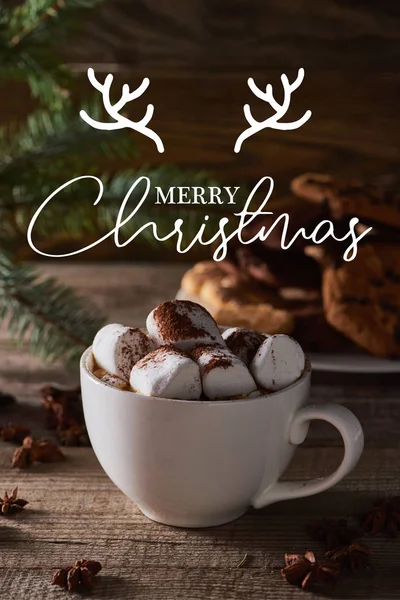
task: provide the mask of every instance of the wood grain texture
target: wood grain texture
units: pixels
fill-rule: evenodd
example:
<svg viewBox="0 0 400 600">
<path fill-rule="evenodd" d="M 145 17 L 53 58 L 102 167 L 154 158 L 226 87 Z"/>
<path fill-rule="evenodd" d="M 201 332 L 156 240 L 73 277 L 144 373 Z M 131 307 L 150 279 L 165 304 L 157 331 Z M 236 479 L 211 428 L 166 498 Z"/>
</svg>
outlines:
<svg viewBox="0 0 400 600">
<path fill-rule="evenodd" d="M 302 65 L 309 69 L 346 71 L 350 73 L 376 71 L 397 72 L 400 54 L 399 33 L 400 12 L 397 3 L 390 0 L 359 2 L 348 0 L 329 0 L 322 3 L 306 0 L 300 3 L 295 0 L 194 0 L 190 2 L 183 0 L 114 0 L 104 4 L 85 26 L 79 37 L 79 43 L 68 49 L 68 55 L 75 62 L 117 63 L 149 69 L 176 69 L 219 74 L 240 72 L 248 77 L 249 71 L 263 70 L 270 65 L 280 69 L 297 68 Z"/>
<path fill-rule="evenodd" d="M 67 51 L 68 60 L 86 64 L 98 63 L 99 69 L 123 69 L 123 80 L 149 75 L 153 82 L 148 96 L 156 106 L 154 126 L 165 142 L 166 153 L 158 156 L 151 142 L 140 138 L 141 160 L 152 163 L 171 162 L 194 168 L 205 168 L 232 183 L 257 179 L 266 174 L 272 175 L 283 189 L 287 189 L 289 179 L 301 171 L 316 170 L 362 176 L 397 169 L 399 129 L 397 114 L 400 10 L 396 4 L 388 0 L 379 3 L 332 0 L 323 3 L 270 0 L 196 1 L 121 0 L 105 4 L 80 35 L 82 42 Z M 239 156 L 233 154 L 234 140 L 247 125 L 242 114 L 242 105 L 249 100 L 258 119 L 268 116 L 268 107 L 254 98 L 247 88 L 246 80 L 251 75 L 261 87 L 272 81 L 279 96 L 280 89 L 279 75 L 283 71 L 293 78 L 301 65 L 306 69 L 306 79 L 294 96 L 290 115 L 297 119 L 307 108 L 313 111 L 312 119 L 298 131 L 286 132 L 267 130 L 246 141 Z"/>
<path fill-rule="evenodd" d="M 86 66 L 95 66 L 97 73 L 118 72 L 117 87 L 125 82 L 136 86 L 145 75 L 151 77 L 151 85 L 145 97 L 129 106 L 130 116 L 142 116 L 146 103 L 154 102 L 155 114 L 152 124 L 165 143 L 165 154 L 158 154 L 152 141 L 134 134 L 140 150 L 137 164 L 176 163 L 188 168 L 205 169 L 232 185 L 255 180 L 266 174 L 273 176 L 282 190 L 288 190 L 289 179 L 303 171 L 316 170 L 360 176 L 372 175 L 397 169 L 399 154 L 398 142 L 400 131 L 397 111 L 400 83 L 398 68 L 400 53 L 400 12 L 396 3 L 388 0 L 381 2 L 353 2 L 349 0 L 305 1 L 224 0 L 210 1 L 110 0 L 93 12 L 76 39 L 63 48 L 64 57 L 81 74 L 84 88 Z M 232 153 L 235 140 L 247 125 L 242 112 L 243 104 L 250 101 L 256 118 L 267 118 L 269 107 L 249 93 L 246 82 L 251 75 L 260 87 L 273 82 L 279 99 L 281 90 L 279 76 L 284 71 L 292 79 L 302 65 L 307 74 L 302 85 L 295 93 L 288 118 L 298 119 L 306 109 L 312 109 L 313 116 L 301 129 L 287 132 L 270 130 L 261 132 L 245 142 L 239 156 Z M 0 122 L 22 117 L 32 107 L 27 90 L 10 86 L 0 97 Z"/>
<path fill-rule="evenodd" d="M 102 561 L 103 570 L 96 578 L 92 600 L 264 600 L 303 599 L 304 593 L 286 584 L 280 576 L 284 552 L 303 552 L 313 547 L 322 559 L 322 549 L 307 535 L 306 526 L 321 517 L 344 517 L 363 513 L 376 498 L 398 494 L 400 475 L 399 418 L 400 402 L 398 381 L 391 377 L 329 377 L 319 374 L 312 388 L 312 401 L 317 403 L 333 401 L 345 404 L 360 417 L 366 433 L 366 449 L 356 469 L 333 489 L 315 497 L 280 503 L 259 511 L 251 511 L 239 520 L 222 527 L 205 530 L 188 530 L 166 527 L 150 521 L 115 487 L 102 470 L 91 449 L 66 448 L 67 460 L 60 465 L 36 465 L 31 470 L 16 472 L 9 468 L 14 446 L 0 442 L 0 470 L 1 490 L 19 485 L 20 495 L 31 502 L 24 512 L 12 519 L 2 518 L 0 530 L 0 597 L 27 600 L 63 599 L 66 593 L 50 586 L 53 572 L 79 558 L 90 558 Z M 87 295 L 108 315 L 110 320 L 140 325 L 154 304 L 175 294 L 184 266 L 173 265 L 70 265 L 59 262 L 40 267 L 44 274 L 59 276 L 65 283 L 74 285 L 81 294 Z M 2 330 L 0 349 L 0 388 L 17 394 L 18 404 L 2 414 L 2 421 L 18 421 L 30 425 L 35 436 L 44 435 L 42 410 L 39 403 L 39 388 L 45 381 L 76 383 L 77 373 L 68 373 L 60 366 L 44 366 L 22 349 L 17 349 L 7 342 Z M 344 580 L 335 587 L 315 592 L 313 598 L 397 600 L 399 596 L 397 567 L 400 556 L 400 541 L 378 537 L 366 540 L 373 553 L 371 568 L 365 575 Z M 332 430 L 315 423 L 305 446 L 299 449 L 283 478 L 298 480 L 327 475 L 338 466 L 343 452 Z M 237 567 L 246 553 L 249 558 L 242 568 Z"/>
<path fill-rule="evenodd" d="M 215 600 L 223 598 L 263 600 L 267 598 L 303 598 L 303 593 L 288 586 L 281 578 L 280 571 L 285 551 L 303 552 L 310 547 L 318 548 L 305 531 L 307 525 L 324 516 L 341 517 L 364 510 L 376 496 L 377 492 L 396 493 L 395 477 L 399 478 L 398 455 L 392 451 L 367 451 L 356 470 L 333 490 L 314 498 L 279 504 L 258 512 L 253 511 L 230 525 L 208 530 L 185 530 L 166 527 L 149 521 L 139 513 L 133 504 L 116 489 L 100 468 L 90 449 L 66 449 L 68 459 L 62 466 L 50 465 L 38 467 L 21 474 L 9 471 L 11 448 L 0 445 L 2 485 L 9 488 L 18 483 L 22 496 L 31 500 L 24 513 L 12 520 L 4 521 L 0 533 L 0 589 L 4 597 L 20 597 L 26 600 L 61 598 L 64 592 L 52 589 L 50 583 L 53 572 L 79 557 L 88 557 L 102 561 L 103 571 L 96 579 L 96 588 L 91 597 L 96 599 L 120 600 L 124 598 L 167 600 L 178 598 L 188 600 L 204 598 Z M 399 545 L 375 538 L 368 542 L 373 552 L 373 569 L 361 578 L 351 578 L 334 588 L 312 597 L 360 598 L 398 599 L 396 564 L 399 557 Z M 298 450 L 296 460 L 287 476 L 296 479 L 329 472 L 338 461 L 338 450 L 325 449 L 316 454 L 314 449 Z M 249 559 L 243 568 L 236 567 L 247 552 Z"/>
<path fill-rule="evenodd" d="M 272 114 L 270 107 L 253 96 L 247 87 L 246 78 L 230 75 L 221 79 L 197 74 L 153 77 L 149 90 L 144 96 L 126 107 L 126 113 L 134 120 L 142 118 L 149 101 L 155 105 L 155 113 L 150 126 L 162 137 L 165 148 L 164 154 L 159 154 L 152 140 L 133 132 L 132 137 L 139 150 L 138 158 L 133 160 L 130 166 L 176 164 L 188 169 L 207 171 L 230 185 L 257 182 L 262 176 L 269 175 L 275 179 L 278 192 L 288 193 L 290 179 L 302 172 L 319 171 L 351 176 L 367 177 L 396 171 L 400 156 L 398 142 L 400 131 L 397 115 L 397 100 L 400 89 L 400 75 L 377 74 L 356 79 L 352 73 L 319 72 L 307 72 L 303 85 L 295 94 L 287 119 L 298 119 L 308 109 L 312 110 L 312 117 L 302 128 L 292 131 L 264 130 L 245 141 L 239 154 L 235 154 L 233 150 L 236 139 L 248 125 L 243 115 L 243 105 L 249 101 L 256 119 L 262 120 Z M 7 95 L 0 97 L 0 124 L 10 119 L 22 119 L 31 105 L 27 88 L 9 86 Z M 270 81 L 276 86 L 277 95 L 281 95 L 280 72 L 268 66 L 263 73 L 255 73 L 255 82 L 262 88 Z M 116 90 L 125 82 L 135 89 L 148 71 L 124 71 L 115 77 Z M 79 93 L 90 91 L 83 73 Z M 286 70 L 291 80 L 296 76 L 296 70 Z"/>
<path fill-rule="evenodd" d="M 393 0 L 359 2 L 340 0 L 315 1 L 277 0 L 192 0 L 109 0 L 91 14 L 75 37 L 61 47 L 62 56 L 78 74 L 76 95 L 77 111 L 82 95 L 90 90 L 85 74 L 88 66 L 94 66 L 100 78 L 114 72 L 116 88 L 127 82 L 134 89 L 147 75 L 152 81 L 144 97 L 126 107 L 126 113 L 134 119 L 141 118 L 149 101 L 155 105 L 155 113 L 151 125 L 164 141 L 165 153 L 159 155 L 153 142 L 138 133 L 131 134 L 140 151 L 130 166 L 174 164 L 186 169 L 207 171 L 226 185 L 252 184 L 267 174 L 275 179 L 275 199 L 288 193 L 290 179 L 303 172 L 320 171 L 342 176 L 367 178 L 398 171 L 400 127 L 398 116 L 400 40 L 400 10 Z M 300 129 L 292 131 L 263 130 L 246 141 L 237 156 L 233 150 L 236 139 L 248 125 L 243 114 L 243 105 L 249 101 L 256 119 L 263 120 L 272 113 L 270 107 L 252 95 L 246 83 L 250 75 L 261 88 L 272 82 L 277 98 L 281 98 L 280 76 L 283 71 L 293 80 L 299 67 L 305 67 L 306 75 L 302 86 L 295 92 L 287 119 L 297 119 L 310 108 L 312 118 Z M 0 96 L 0 124 L 22 119 L 35 107 L 25 85 L 5 85 Z M 131 259 L 131 248 L 116 250 L 110 243 L 94 249 L 86 259 Z M 137 242 L 135 256 L 156 258 L 153 251 L 141 248 Z M 16 243 L 22 257 L 32 256 L 22 238 Z M 198 248 L 189 258 L 207 257 L 206 252 Z M 70 248 L 64 240 L 49 244 Z M 107 170 L 121 165 L 107 165 Z"/>
<path fill-rule="evenodd" d="M 396 170 L 400 156 L 398 142 L 400 131 L 398 123 L 396 98 L 400 89 L 400 76 L 380 74 L 354 81 L 354 75 L 325 72 L 308 72 L 302 86 L 295 94 L 286 120 L 297 119 L 308 109 L 312 110 L 312 117 L 302 128 L 292 131 L 264 130 L 245 141 L 239 154 L 232 152 L 236 139 L 248 125 L 243 115 L 243 104 L 250 103 L 255 119 L 263 120 L 272 113 L 270 107 L 253 96 L 247 86 L 245 77 L 227 76 L 221 79 L 198 75 L 154 78 L 147 94 L 127 107 L 127 112 L 135 121 L 143 115 L 148 101 L 156 105 L 152 126 L 162 138 L 165 146 L 165 154 L 158 154 L 152 141 L 137 134 L 132 135 L 140 150 L 137 162 L 154 165 L 171 163 L 192 169 L 209 171 L 232 185 L 258 181 L 262 176 L 269 175 L 275 178 L 279 192 L 288 192 L 290 179 L 300 173 L 311 170 L 363 177 Z M 281 97 L 280 71 L 267 67 L 263 74 L 257 73 L 254 80 L 261 88 L 271 81 Z M 126 72 L 116 77 L 116 87 L 127 81 L 134 89 L 140 82 L 141 74 Z M 296 70 L 286 71 L 291 79 L 295 78 Z"/>
</svg>

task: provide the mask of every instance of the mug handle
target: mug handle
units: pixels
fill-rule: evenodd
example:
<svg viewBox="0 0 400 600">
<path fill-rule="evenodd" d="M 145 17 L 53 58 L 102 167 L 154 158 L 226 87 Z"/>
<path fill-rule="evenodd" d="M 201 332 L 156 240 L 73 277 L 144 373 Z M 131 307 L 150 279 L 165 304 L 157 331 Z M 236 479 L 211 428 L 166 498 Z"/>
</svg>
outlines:
<svg viewBox="0 0 400 600">
<path fill-rule="evenodd" d="M 343 438 L 344 446 L 344 457 L 338 469 L 326 477 L 302 481 L 277 482 L 268 488 L 258 493 L 251 503 L 254 508 L 260 508 L 282 500 L 305 497 L 322 492 L 332 487 L 348 474 L 356 465 L 362 453 L 364 445 L 364 437 L 362 428 L 359 421 L 352 412 L 343 406 L 331 403 L 322 406 L 316 405 L 310 405 L 299 410 L 295 415 L 289 427 L 289 442 L 294 445 L 300 445 L 307 437 L 310 421 L 315 419 L 327 421 L 337 428 Z"/>
</svg>

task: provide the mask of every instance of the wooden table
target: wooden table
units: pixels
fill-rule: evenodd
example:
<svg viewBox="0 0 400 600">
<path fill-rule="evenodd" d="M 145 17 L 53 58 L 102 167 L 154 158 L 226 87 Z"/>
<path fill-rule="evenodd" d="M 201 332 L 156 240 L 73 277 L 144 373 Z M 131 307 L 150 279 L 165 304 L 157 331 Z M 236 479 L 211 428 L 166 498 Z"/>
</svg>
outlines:
<svg viewBox="0 0 400 600">
<path fill-rule="evenodd" d="M 83 557 L 102 561 L 103 570 L 97 579 L 92 599 L 215 600 L 306 598 L 306 594 L 283 581 L 280 573 L 284 552 L 302 552 L 312 548 L 322 557 L 321 548 L 306 534 L 306 525 L 321 517 L 344 517 L 362 512 L 378 497 L 400 493 L 400 388 L 397 377 L 366 376 L 355 378 L 315 374 L 311 402 L 333 401 L 345 404 L 359 417 L 365 429 L 366 449 L 356 469 L 334 489 L 314 497 L 281 503 L 260 511 L 253 511 L 227 526 L 205 530 L 187 530 L 171 528 L 154 523 L 142 516 L 132 502 L 116 488 L 101 469 L 91 449 L 67 447 L 65 464 L 39 465 L 25 471 L 10 470 L 13 445 L 0 443 L 1 490 L 19 486 L 21 496 L 31 502 L 25 511 L 16 517 L 2 520 L 0 531 L 0 599 L 40 600 L 66 597 L 66 592 L 50 585 L 53 571 Z M 148 311 L 159 302 L 174 297 L 184 266 L 114 265 L 66 265 L 59 262 L 42 268 L 91 296 L 110 319 L 135 324 L 142 324 Z M 0 388 L 16 394 L 19 404 L 8 413 L 2 413 L 1 419 L 23 422 L 31 426 L 35 435 L 43 435 L 43 417 L 38 390 L 45 381 L 77 382 L 77 373 L 69 374 L 60 367 L 45 366 L 7 342 L 3 334 L 0 355 Z M 332 597 L 343 599 L 370 598 L 381 600 L 398 599 L 400 595 L 399 569 L 400 541 L 378 536 L 367 540 L 373 553 L 371 569 L 362 575 L 347 578 L 334 587 L 315 593 L 313 599 Z M 301 479 L 330 473 L 341 459 L 340 440 L 329 426 L 313 424 L 306 444 L 298 450 L 284 478 Z M 247 562 L 238 567 L 246 554 Z"/>
</svg>

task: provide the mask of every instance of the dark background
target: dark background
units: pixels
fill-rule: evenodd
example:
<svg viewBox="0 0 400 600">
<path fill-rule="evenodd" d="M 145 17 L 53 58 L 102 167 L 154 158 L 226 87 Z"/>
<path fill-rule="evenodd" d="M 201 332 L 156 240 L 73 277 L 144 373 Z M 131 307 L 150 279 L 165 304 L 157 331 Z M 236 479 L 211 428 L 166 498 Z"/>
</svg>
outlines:
<svg viewBox="0 0 400 600">
<path fill-rule="evenodd" d="M 299 172 L 313 170 L 360 175 L 392 170 L 399 160 L 399 123 L 400 2 L 395 1 L 361 0 L 273 0 L 110 0 L 93 12 L 92 19 L 64 52 L 67 61 L 83 72 L 83 83 L 87 66 L 94 66 L 97 72 L 113 72 L 120 81 L 138 85 L 144 75 L 150 77 L 151 85 L 144 98 L 136 102 L 138 115 L 149 101 L 155 103 L 154 127 L 164 141 L 166 151 L 162 156 L 157 153 L 152 141 L 136 136 L 141 151 L 140 162 L 155 164 L 164 162 L 208 170 L 232 185 L 269 174 L 283 184 Z M 246 124 L 242 110 L 244 102 L 250 102 L 257 119 L 268 116 L 268 106 L 255 98 L 247 88 L 247 78 L 252 75 L 260 87 L 272 82 L 279 98 L 280 85 L 279 76 L 284 71 L 292 80 L 301 66 L 306 69 L 304 84 L 294 93 L 291 116 L 298 119 L 307 108 L 313 111 L 310 121 L 300 129 L 292 132 L 266 130 L 246 141 L 239 156 L 233 153 L 234 142 Z M 1 121 L 28 110 L 28 94 L 11 89 L 0 98 Z"/>
<path fill-rule="evenodd" d="M 88 86 L 86 72 L 88 66 L 93 66 L 97 74 L 113 72 L 118 86 L 125 82 L 136 88 L 145 75 L 151 78 L 150 88 L 143 97 L 129 106 L 128 115 L 141 117 L 148 101 L 156 106 L 151 126 L 160 134 L 165 146 L 165 154 L 158 154 L 152 141 L 138 134 L 133 135 L 140 150 L 136 165 L 170 163 L 197 170 L 206 170 L 228 186 L 254 182 L 264 175 L 271 175 L 275 180 L 278 195 L 287 193 L 290 179 L 301 172 L 318 171 L 347 176 L 366 177 L 397 171 L 399 156 L 399 117 L 400 3 L 396 1 L 361 0 L 269 0 L 110 0 L 93 12 L 80 32 L 63 51 L 65 58 L 81 76 L 79 86 Z M 247 77 L 252 76 L 260 88 L 272 82 L 277 98 L 281 98 L 280 73 L 286 73 L 293 81 L 300 66 L 305 68 L 305 81 L 294 94 L 287 120 L 297 119 L 309 108 L 313 116 L 301 129 L 286 132 L 265 130 L 245 141 L 238 156 L 232 151 L 236 138 L 247 126 L 243 113 L 243 104 L 249 102 L 257 119 L 264 119 L 271 113 L 269 106 L 254 97 L 247 87 Z M 9 88 L 0 96 L 0 120 L 4 122 L 26 114 L 33 106 L 27 89 L 22 86 Z"/>
</svg>

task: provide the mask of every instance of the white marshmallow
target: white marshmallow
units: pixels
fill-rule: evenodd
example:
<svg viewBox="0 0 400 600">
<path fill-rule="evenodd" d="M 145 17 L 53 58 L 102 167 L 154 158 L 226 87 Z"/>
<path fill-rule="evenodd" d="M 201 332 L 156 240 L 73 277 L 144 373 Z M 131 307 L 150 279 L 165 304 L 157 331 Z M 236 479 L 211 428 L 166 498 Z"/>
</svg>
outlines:
<svg viewBox="0 0 400 600">
<path fill-rule="evenodd" d="M 223 343 L 221 334 L 216 323 L 208 311 L 200 305 L 190 301 L 179 300 L 165 302 L 159 305 L 148 315 L 146 323 L 147 329 L 152 339 L 156 346 L 161 346 L 167 344 L 172 344 L 176 347 L 182 350 L 189 350 L 199 343 L 211 344 L 216 343 Z"/>
<path fill-rule="evenodd" d="M 130 372 L 135 363 L 142 358 L 155 347 L 147 334 L 138 328 L 132 328 L 124 326 L 120 324 L 109 324 L 102 328 L 96 335 L 93 342 L 92 350 L 97 366 L 104 369 L 109 373 L 129 381 Z"/>
<path fill-rule="evenodd" d="M 112 387 L 114 387 L 121 390 L 127 390 L 130 388 L 129 387 L 128 383 L 124 380 L 115 375 L 107 374 L 106 374 L 101 377 L 102 382 Z"/>
<path fill-rule="evenodd" d="M 254 357 L 257 350 L 266 338 L 266 335 L 252 330 L 237 327 L 233 327 L 226 330 L 221 334 L 228 348 L 247 366 L 249 366 Z"/>
<path fill-rule="evenodd" d="M 192 350 L 191 355 L 198 364 L 200 368 L 203 390 L 206 397 L 212 400 L 220 398 L 233 398 L 239 396 L 246 396 L 256 390 L 257 386 L 247 367 L 227 348 L 221 345 L 215 346 L 199 345 Z"/>
<path fill-rule="evenodd" d="M 305 356 L 303 350 L 296 340 L 289 336 L 281 334 L 277 334 L 267 338 L 258 349 L 250 367 L 251 372 L 259 385 L 267 390 L 275 391 L 280 390 L 294 383 L 301 375 L 305 367 Z"/>
<path fill-rule="evenodd" d="M 178 399 L 195 400 L 200 398 L 202 391 L 200 373 L 198 365 L 182 352 L 170 345 L 164 346 L 153 351 L 135 365 L 132 369 L 130 377 L 130 384 L 134 391 L 145 395 L 165 398 Z"/>
</svg>

